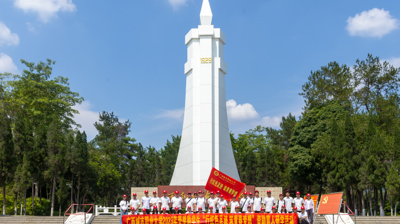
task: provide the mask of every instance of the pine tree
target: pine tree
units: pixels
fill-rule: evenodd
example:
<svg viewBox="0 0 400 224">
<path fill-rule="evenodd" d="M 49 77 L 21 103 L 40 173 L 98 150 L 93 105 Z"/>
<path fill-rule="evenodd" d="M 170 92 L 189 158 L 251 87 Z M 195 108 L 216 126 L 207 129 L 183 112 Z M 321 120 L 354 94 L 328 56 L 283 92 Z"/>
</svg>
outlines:
<svg viewBox="0 0 400 224">
<path fill-rule="evenodd" d="M 393 165 L 390 170 L 388 175 L 386 179 L 386 183 L 385 186 L 387 191 L 390 198 L 391 210 L 392 216 L 393 214 L 393 205 L 392 207 L 393 202 L 396 203 L 396 199 L 398 196 L 400 192 L 400 173 L 398 169 L 398 166 L 397 168 Z"/>
<path fill-rule="evenodd" d="M 266 149 L 262 147 L 263 148 L 260 148 L 258 153 L 257 172 L 257 186 L 263 187 L 267 186 L 267 177 L 268 179 L 267 166 L 268 168 L 269 164 L 267 164 L 267 156 Z"/>
<path fill-rule="evenodd" d="M 6 185 L 11 181 L 13 173 L 13 167 L 15 166 L 14 161 L 14 148 L 12 139 L 11 124 L 10 119 L 6 115 L 3 110 L 0 110 L 0 186 L 3 187 L 3 215 L 6 215 L 6 203 L 5 199 L 6 193 Z"/>
<path fill-rule="evenodd" d="M 394 136 L 395 140 L 394 138 L 393 155 L 393 161 L 398 162 L 396 163 L 400 164 L 400 129 L 396 127 Z"/>
<path fill-rule="evenodd" d="M 331 147 L 330 151 L 332 155 L 331 170 L 328 175 L 329 177 L 328 182 L 333 190 L 338 191 L 341 186 L 343 185 L 342 180 L 344 178 L 345 172 L 345 166 L 344 164 L 340 162 L 343 158 L 344 156 L 343 152 L 344 138 L 343 132 L 342 132 L 335 119 L 332 120 L 331 133 Z"/>
<path fill-rule="evenodd" d="M 246 158 L 247 164 L 245 168 L 246 184 L 249 185 L 256 185 L 257 183 L 257 178 L 256 180 L 257 174 L 256 176 L 257 166 L 257 159 L 254 151 L 252 150 L 248 150 Z"/>
</svg>

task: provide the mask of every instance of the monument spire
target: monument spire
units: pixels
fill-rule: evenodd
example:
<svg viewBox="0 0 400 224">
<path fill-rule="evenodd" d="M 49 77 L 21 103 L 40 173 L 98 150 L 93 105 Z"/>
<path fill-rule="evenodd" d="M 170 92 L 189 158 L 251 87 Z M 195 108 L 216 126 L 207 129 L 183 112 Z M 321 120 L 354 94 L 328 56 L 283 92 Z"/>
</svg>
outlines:
<svg viewBox="0 0 400 224">
<path fill-rule="evenodd" d="M 209 2 L 209 0 L 203 0 L 203 2 L 200 15 L 200 25 L 211 25 L 212 21 L 212 17 L 213 17 L 211 9 Z"/>
</svg>

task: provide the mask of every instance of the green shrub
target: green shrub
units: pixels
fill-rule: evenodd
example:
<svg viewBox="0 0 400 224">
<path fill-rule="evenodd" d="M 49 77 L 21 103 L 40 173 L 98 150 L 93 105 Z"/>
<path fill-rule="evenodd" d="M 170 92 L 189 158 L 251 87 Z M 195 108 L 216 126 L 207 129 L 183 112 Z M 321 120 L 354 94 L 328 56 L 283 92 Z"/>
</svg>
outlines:
<svg viewBox="0 0 400 224">
<path fill-rule="evenodd" d="M 44 198 L 42 198 L 42 202 L 40 205 L 40 199 L 35 197 L 34 202 L 34 209 L 32 212 L 32 198 L 27 198 L 26 201 L 26 214 L 29 215 L 48 216 L 50 215 L 50 211 L 51 205 L 50 201 Z M 14 215 L 15 211 L 14 212 L 15 206 L 15 196 L 12 196 L 6 195 L 6 214 L 9 215 Z M 18 199 L 17 208 L 17 213 L 19 216 L 21 209 L 21 199 Z M 3 204 L 3 196 L 1 193 L 0 198 L 0 214 L 2 214 Z"/>
</svg>

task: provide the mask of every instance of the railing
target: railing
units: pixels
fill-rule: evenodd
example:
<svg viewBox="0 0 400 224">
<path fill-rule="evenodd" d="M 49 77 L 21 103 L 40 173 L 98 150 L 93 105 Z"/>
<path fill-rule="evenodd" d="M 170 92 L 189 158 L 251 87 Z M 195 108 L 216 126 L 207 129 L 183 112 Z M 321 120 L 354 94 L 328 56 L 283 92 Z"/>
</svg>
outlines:
<svg viewBox="0 0 400 224">
<path fill-rule="evenodd" d="M 95 206 L 95 216 L 97 216 L 105 214 L 110 214 L 114 216 L 118 216 L 120 212 L 118 212 L 118 208 L 120 211 L 120 207 L 116 207 L 118 206 L 116 205 L 113 207 L 104 207 L 96 205 Z M 112 212 L 109 210 L 113 210 L 113 212 Z"/>
<path fill-rule="evenodd" d="M 93 208 L 93 204 L 77 204 L 72 204 L 66 211 L 64 214 L 63 219 L 63 224 L 65 223 L 65 216 L 68 215 L 84 215 L 84 224 L 86 224 L 86 214 L 88 214 Z M 77 206 L 77 211 L 79 210 L 79 206 L 88 206 L 90 205 L 90 207 L 87 212 L 69 213 L 68 212 L 71 208 L 73 209 L 75 205 Z"/>
</svg>

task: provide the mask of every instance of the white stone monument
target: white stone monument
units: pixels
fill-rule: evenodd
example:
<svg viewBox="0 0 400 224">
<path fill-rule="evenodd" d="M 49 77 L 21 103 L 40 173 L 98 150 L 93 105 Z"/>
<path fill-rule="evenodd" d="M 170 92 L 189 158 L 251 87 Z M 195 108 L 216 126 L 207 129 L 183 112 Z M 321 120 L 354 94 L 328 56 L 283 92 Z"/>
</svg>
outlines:
<svg viewBox="0 0 400 224">
<path fill-rule="evenodd" d="M 209 2 L 208 0 L 203 0 L 203 3 L 200 15 L 200 24 L 197 29 L 191 29 L 184 39 L 187 46 L 187 53 L 188 57 L 185 65 L 186 83 L 186 94 L 184 118 L 182 137 L 177 161 L 172 179 L 170 185 L 205 185 L 207 181 L 212 168 L 213 167 L 235 179 L 240 180 L 235 161 L 231 144 L 227 117 L 225 83 L 225 75 L 227 72 L 227 66 L 224 60 L 224 53 L 225 35 L 220 29 L 216 28 L 211 24 L 212 20 L 212 14 Z"/>
</svg>

